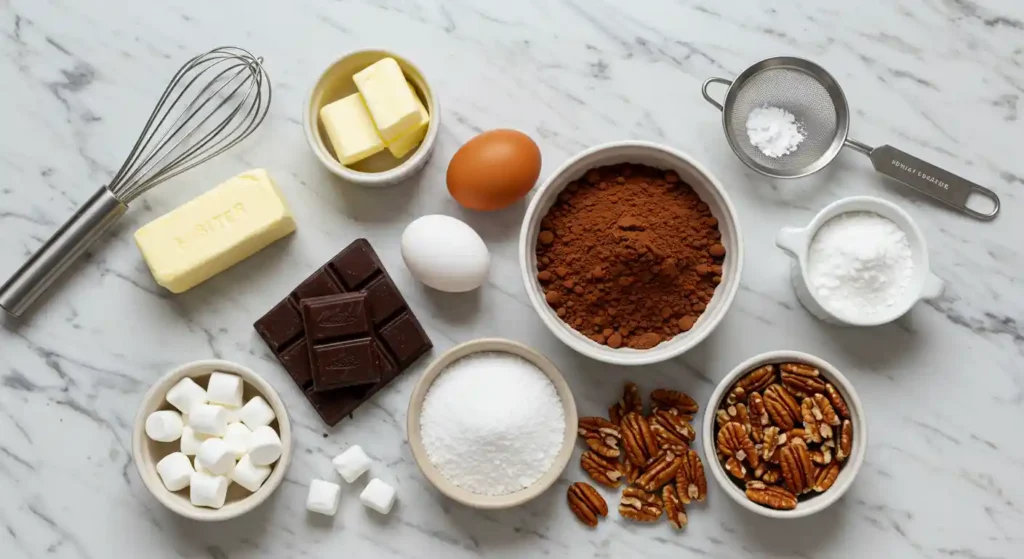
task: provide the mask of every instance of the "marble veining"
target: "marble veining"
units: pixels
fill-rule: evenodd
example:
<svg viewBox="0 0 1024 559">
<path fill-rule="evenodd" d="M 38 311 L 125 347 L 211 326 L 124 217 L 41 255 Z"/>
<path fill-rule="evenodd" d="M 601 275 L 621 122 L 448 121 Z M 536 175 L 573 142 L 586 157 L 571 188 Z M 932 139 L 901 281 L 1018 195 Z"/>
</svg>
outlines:
<svg viewBox="0 0 1024 559">
<path fill-rule="evenodd" d="M 617 2 L 326 1 L 270 2 L 0 0 L 0 233 L 0 277 L 7 277 L 95 188 L 115 173 L 167 78 L 190 55 L 223 44 L 237 44 L 264 56 L 275 89 L 267 123 L 243 145 L 147 194 L 25 321 L 3 320 L 0 336 L 0 545 L 2 557 L 788 557 L 938 557 L 965 559 L 1024 557 L 1024 453 L 1018 428 L 1024 419 L 1024 230 L 1016 212 L 1024 210 L 1020 112 L 1024 86 L 1024 4 L 1010 0 L 903 0 L 855 3 L 681 0 Z M 592 532 L 577 523 L 564 504 L 564 489 L 583 475 L 573 463 L 553 489 L 523 509 L 478 513 L 442 498 L 418 473 L 405 444 L 405 409 L 412 384 L 427 359 L 336 428 L 326 430 L 253 332 L 251 322 L 340 246 L 361 235 L 373 243 L 435 342 L 435 352 L 483 335 L 524 341 L 548 356 L 566 373 L 582 413 L 601 413 L 625 380 L 684 389 L 705 403 L 718 379 L 751 354 L 783 347 L 808 351 L 837 364 L 855 384 L 868 412 L 871 441 L 861 474 L 843 501 L 811 519 L 776 523 L 745 512 L 712 486 L 708 504 L 692 507 L 685 532 L 611 519 Z M 633 370 L 607 366 L 579 357 L 550 336 L 530 307 L 519 276 L 515 245 L 525 204 L 491 215 L 463 211 L 445 193 L 445 165 L 459 145 L 477 132 L 496 127 L 518 127 L 539 141 L 545 177 L 573 153 L 600 142 L 628 138 L 660 141 L 695 155 L 728 186 L 746 236 L 745 275 L 733 308 L 713 336 L 676 361 Z M 157 376 L 181 362 L 212 357 L 236 360 L 259 371 L 279 389 L 291 412 L 299 443 L 286 482 L 269 503 L 241 520 L 203 526 L 174 516 L 146 493 L 131 462 L 130 431 L 139 398 Z M 709 76 L 733 77 L 758 59 L 787 54 L 809 57 L 826 67 L 843 85 L 851 108 L 851 136 L 871 145 L 890 143 L 998 191 L 1004 214 L 991 224 L 969 220 L 877 176 L 859 154 L 844 152 L 828 170 L 799 181 L 768 180 L 741 166 L 724 141 L 718 112 L 700 98 L 700 83 Z M 908 209 L 926 234 L 934 272 L 948 282 L 945 294 L 891 325 L 868 330 L 840 329 L 818 323 L 799 306 L 788 282 L 789 261 L 771 241 L 780 226 L 805 224 L 824 204 L 855 193 L 882 196 Z M 305 146 L 300 123 L 303 98 L 320 70 L 347 49 L 383 45 L 416 60 L 441 96 L 444 125 L 436 152 L 421 177 L 387 191 L 369 191 L 341 184 L 324 170 Z M 130 237 L 134 229 L 232 175 L 256 165 L 270 169 L 300 220 L 299 232 L 187 294 L 172 296 L 154 284 Z M 429 212 L 454 215 L 477 229 L 494 255 L 489 281 L 481 291 L 463 296 L 433 292 L 415 283 L 402 264 L 397 241 L 406 223 Z M 361 484 L 343 489 L 341 509 L 333 521 L 306 516 L 305 487 L 312 476 L 333 476 L 329 457 L 356 442 L 378 461 L 371 473 L 399 487 L 399 504 L 384 518 L 357 503 Z"/>
</svg>

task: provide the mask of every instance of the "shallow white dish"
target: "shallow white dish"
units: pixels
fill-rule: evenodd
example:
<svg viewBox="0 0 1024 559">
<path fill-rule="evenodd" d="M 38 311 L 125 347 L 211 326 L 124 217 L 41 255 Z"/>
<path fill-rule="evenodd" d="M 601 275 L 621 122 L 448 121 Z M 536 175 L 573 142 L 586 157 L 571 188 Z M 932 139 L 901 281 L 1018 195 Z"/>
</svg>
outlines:
<svg viewBox="0 0 1024 559">
<path fill-rule="evenodd" d="M 681 355 L 706 338 L 721 321 L 739 289 L 743 258 L 741 235 L 736 212 L 722 184 L 706 169 L 692 157 L 663 145 L 640 141 L 619 141 L 595 146 L 569 159 L 546 180 L 533 197 L 525 215 L 519 242 L 520 267 L 527 293 L 534 308 L 546 326 L 565 344 L 582 354 L 597 360 L 618 365 L 641 365 L 664 361 Z M 624 348 L 614 349 L 591 340 L 561 320 L 546 302 L 537 274 L 535 246 L 541 220 L 566 186 L 592 168 L 620 163 L 635 163 L 677 172 L 683 182 L 689 184 L 718 220 L 722 243 L 727 250 L 723 265 L 722 282 L 717 288 L 705 311 L 690 330 L 647 350 Z"/>
<path fill-rule="evenodd" d="M 185 364 L 171 371 L 156 381 L 143 398 L 135 418 L 132 436 L 133 461 L 145 486 L 158 501 L 172 511 L 182 516 L 199 521 L 223 521 L 240 516 L 254 509 L 266 500 L 281 485 L 290 462 L 293 445 L 289 418 L 283 402 L 272 386 L 250 369 L 238 364 L 221 360 L 203 360 Z M 209 375 L 215 371 L 232 373 L 240 376 L 244 382 L 243 399 L 247 401 L 258 394 L 264 398 L 274 411 L 277 419 L 270 425 L 278 431 L 283 446 L 281 457 L 272 464 L 271 474 L 256 492 L 251 493 L 233 482 L 228 491 L 226 503 L 219 509 L 193 506 L 190 501 L 188 488 L 175 492 L 168 491 L 156 471 L 156 463 L 165 456 L 180 449 L 180 441 L 164 443 L 151 440 L 145 433 L 145 422 L 150 413 L 164 409 L 174 409 L 165 399 L 168 390 L 184 377 L 191 377 L 201 386 L 206 387 Z"/>
<path fill-rule="evenodd" d="M 807 226 L 802 228 L 788 227 L 781 229 L 776 238 L 776 245 L 794 257 L 795 261 L 791 271 L 791 280 L 798 299 L 811 314 L 826 322 L 854 326 L 875 326 L 891 322 L 906 313 L 920 300 L 937 298 L 941 295 L 944 287 L 943 281 L 930 271 L 927 246 L 923 234 L 911 217 L 897 205 L 880 198 L 869 196 L 854 196 L 836 201 L 822 209 Z M 842 317 L 829 310 L 821 301 L 810 285 L 807 269 L 808 251 L 812 240 L 822 226 L 835 217 L 852 212 L 872 212 L 890 220 L 903 230 L 910 245 L 914 268 L 910 283 L 899 302 L 885 312 L 869 317 Z"/>
<path fill-rule="evenodd" d="M 849 488 L 863 463 L 867 446 L 867 427 L 863 406 L 856 392 L 848 379 L 829 363 L 815 356 L 797 351 L 780 350 L 759 354 L 740 364 L 722 379 L 711 396 L 705 409 L 701 425 L 705 460 L 705 472 L 709 471 L 722 490 L 741 506 L 757 514 L 768 517 L 788 519 L 804 517 L 821 511 L 840 499 Z M 832 487 L 824 492 L 801 500 L 794 510 L 778 510 L 769 508 L 749 500 L 744 491 L 727 472 L 717 458 L 717 452 L 714 428 L 716 424 L 716 412 L 733 384 L 746 373 L 763 365 L 788 362 L 804 363 L 818 368 L 822 376 L 834 385 L 843 397 L 850 412 L 854 435 L 851 453 Z"/>
</svg>

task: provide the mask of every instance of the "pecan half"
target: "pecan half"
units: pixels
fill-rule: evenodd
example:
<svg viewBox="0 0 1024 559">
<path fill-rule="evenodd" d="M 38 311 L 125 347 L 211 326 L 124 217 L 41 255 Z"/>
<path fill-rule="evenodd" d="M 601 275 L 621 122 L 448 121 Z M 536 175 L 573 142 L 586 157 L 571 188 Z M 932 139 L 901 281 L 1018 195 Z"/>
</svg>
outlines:
<svg viewBox="0 0 1024 559">
<path fill-rule="evenodd" d="M 729 422 L 718 431 L 717 440 L 718 449 L 723 453 L 729 456 L 734 456 L 739 460 L 746 460 L 753 468 L 759 464 L 760 460 L 755 447 L 749 436 L 746 432 L 742 424 L 735 422 Z"/>
<path fill-rule="evenodd" d="M 827 447 L 823 447 L 815 450 L 810 450 L 810 457 L 813 462 L 820 465 L 829 465 L 832 461 L 832 455 L 831 450 Z"/>
<path fill-rule="evenodd" d="M 806 445 L 802 439 L 795 439 L 780 450 L 780 463 L 785 487 L 794 494 L 798 495 L 807 491 L 814 485 L 814 468 Z"/>
<path fill-rule="evenodd" d="M 837 462 L 833 462 L 833 463 L 824 467 L 818 472 L 813 488 L 814 491 L 820 493 L 826 491 L 834 484 L 839 474 L 840 466 Z"/>
<path fill-rule="evenodd" d="M 779 510 L 791 510 L 796 508 L 797 504 L 797 497 L 792 493 L 780 487 L 773 485 L 769 485 L 760 481 L 749 481 L 746 485 L 746 494 L 749 500 L 768 507 Z"/>
<path fill-rule="evenodd" d="M 735 478 L 741 480 L 747 479 L 747 471 L 740 460 L 736 459 L 734 456 L 728 458 L 725 463 L 724 466 L 727 472 Z"/>
<path fill-rule="evenodd" d="M 650 394 L 652 411 L 660 410 L 675 411 L 678 415 L 689 416 L 690 420 L 699 410 L 699 406 L 695 400 L 687 394 L 680 391 L 668 389 L 656 389 Z"/>
<path fill-rule="evenodd" d="M 735 385 L 740 386 L 748 393 L 758 392 L 763 390 L 776 381 L 776 369 L 774 364 L 768 364 L 753 370 L 740 379 Z"/>
<path fill-rule="evenodd" d="M 664 448 L 668 446 L 678 446 L 687 447 L 695 438 L 695 429 L 683 417 L 664 410 L 657 410 L 648 420 L 651 429 L 657 440 L 659 447 Z"/>
<path fill-rule="evenodd" d="M 752 434 L 752 424 L 747 407 L 744 403 L 738 403 L 733 406 L 728 407 L 729 412 L 734 418 L 734 420 L 742 424 L 748 434 Z M 731 412 L 735 409 L 735 413 Z"/>
<path fill-rule="evenodd" d="M 653 459 L 650 465 L 646 467 L 643 473 L 636 479 L 636 485 L 645 491 L 652 492 L 656 491 L 674 479 L 681 465 L 681 461 L 678 456 L 669 451 L 665 451 L 659 456 Z"/>
<path fill-rule="evenodd" d="M 581 467 L 594 481 L 602 485 L 612 488 L 618 488 L 621 483 L 622 474 L 619 463 L 604 457 L 592 451 L 585 451 L 581 457 Z"/>
<path fill-rule="evenodd" d="M 782 384 L 801 397 L 807 397 L 812 394 L 825 391 L 825 383 L 820 377 L 819 371 L 815 368 L 807 365 L 795 363 L 780 364 Z"/>
<path fill-rule="evenodd" d="M 846 403 L 842 396 L 834 386 L 830 383 L 826 383 L 824 391 L 835 411 L 843 418 L 849 419 L 851 416 Z"/>
<path fill-rule="evenodd" d="M 820 429 L 819 421 L 821 414 L 820 410 L 816 410 L 813 400 L 808 397 L 804 397 L 801 403 L 801 413 L 803 421 L 804 430 L 809 440 L 816 443 L 822 443 L 822 435 Z"/>
<path fill-rule="evenodd" d="M 648 493 L 637 487 L 627 487 L 623 492 L 619 507 L 619 512 L 621 516 L 628 519 L 641 522 L 653 522 L 660 518 L 663 511 L 663 504 L 660 498 L 656 495 Z"/>
<path fill-rule="evenodd" d="M 617 424 L 621 423 L 621 419 L 627 414 L 631 412 L 642 413 L 643 407 L 642 400 L 637 385 L 632 382 L 628 382 L 624 385 L 623 394 L 619 401 L 609 409 L 609 417 L 613 423 Z"/>
<path fill-rule="evenodd" d="M 829 425 L 834 426 L 840 426 L 841 422 L 841 419 L 828 399 L 825 395 L 817 393 L 813 395 L 814 402 L 821 412 L 823 421 Z"/>
<path fill-rule="evenodd" d="M 751 434 L 756 443 L 763 441 L 763 431 L 770 423 L 769 417 L 761 394 L 754 392 L 749 395 L 747 405 L 751 428 Z"/>
<path fill-rule="evenodd" d="M 842 423 L 839 440 L 838 447 L 836 450 L 836 459 L 838 462 L 842 462 L 849 457 L 852 450 L 853 434 L 852 422 L 848 419 L 844 419 Z"/>
<path fill-rule="evenodd" d="M 635 464 L 640 465 L 644 464 L 659 453 L 657 442 L 646 418 L 635 412 L 629 412 L 623 419 L 621 425 L 621 432 L 624 451 L 631 461 Z"/>
<path fill-rule="evenodd" d="M 779 446 L 784 444 L 786 435 L 780 432 L 779 427 L 773 426 L 769 426 L 764 429 L 764 437 L 762 443 L 761 456 L 763 460 L 769 461 L 775 453 Z"/>
<path fill-rule="evenodd" d="M 686 525 L 688 520 L 683 503 L 677 493 L 677 489 L 674 485 L 668 484 L 662 490 L 662 499 L 665 513 L 669 522 L 675 529 L 680 530 Z"/>
<path fill-rule="evenodd" d="M 763 397 L 766 409 L 772 422 L 777 426 L 786 431 L 793 429 L 796 424 L 801 418 L 800 406 L 792 395 L 785 388 L 778 384 L 771 384 L 765 391 Z"/>
<path fill-rule="evenodd" d="M 620 466 L 622 474 L 625 476 L 627 485 L 631 485 L 636 482 L 641 473 L 641 467 L 632 463 L 626 455 Z"/>
<path fill-rule="evenodd" d="M 578 423 L 578 432 L 591 450 L 607 458 L 616 458 L 620 455 L 619 444 L 621 434 L 618 426 L 601 417 L 580 417 Z"/>
<path fill-rule="evenodd" d="M 740 402 L 744 402 L 746 399 L 746 391 L 743 386 L 735 385 L 730 391 L 727 396 L 726 401 L 728 405 L 734 405 Z"/>
<path fill-rule="evenodd" d="M 688 448 L 686 453 L 681 455 L 681 465 L 677 473 L 676 480 L 677 490 L 682 501 L 687 504 L 694 500 L 702 503 L 707 497 L 707 483 L 703 464 L 697 452 Z"/>
<path fill-rule="evenodd" d="M 578 519 L 589 527 L 597 527 L 598 517 L 606 517 L 608 513 L 607 503 L 601 495 L 591 486 L 584 482 L 577 482 L 570 485 L 567 495 L 569 507 Z"/>
</svg>

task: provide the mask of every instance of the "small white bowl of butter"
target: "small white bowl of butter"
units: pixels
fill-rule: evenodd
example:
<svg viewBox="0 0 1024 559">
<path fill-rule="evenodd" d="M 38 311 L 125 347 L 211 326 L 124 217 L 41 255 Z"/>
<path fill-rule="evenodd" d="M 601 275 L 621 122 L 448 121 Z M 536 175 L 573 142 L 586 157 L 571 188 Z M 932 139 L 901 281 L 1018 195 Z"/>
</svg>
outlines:
<svg viewBox="0 0 1024 559">
<path fill-rule="evenodd" d="M 414 176 L 424 167 L 434 147 L 440 126 L 440 106 L 438 98 L 417 66 L 405 58 L 386 50 L 368 49 L 347 53 L 333 63 L 321 74 L 307 98 L 303 119 L 307 141 L 315 155 L 330 172 L 349 182 L 367 187 L 390 186 Z M 422 105 L 428 119 L 425 131 L 418 134 L 400 123 L 393 131 L 388 123 L 380 122 L 384 129 L 375 129 L 369 113 L 374 110 L 374 99 L 361 99 L 350 97 L 361 93 L 353 77 L 358 73 L 390 58 L 396 63 L 416 98 Z M 345 156 L 337 152 L 334 137 L 327 127 L 346 131 L 349 141 L 358 145 L 352 147 L 350 157 L 359 159 L 342 164 Z M 320 112 L 324 107 L 334 104 L 326 116 Z M 379 87 L 388 87 L 385 79 L 374 84 Z M 401 113 L 401 109 L 390 106 L 384 110 L 394 109 Z M 333 121 L 325 123 L 324 116 Z M 422 141 L 415 141 L 422 133 Z M 390 137 L 396 132 L 401 133 L 396 137 Z M 388 72 L 380 72 L 386 77 Z"/>
</svg>

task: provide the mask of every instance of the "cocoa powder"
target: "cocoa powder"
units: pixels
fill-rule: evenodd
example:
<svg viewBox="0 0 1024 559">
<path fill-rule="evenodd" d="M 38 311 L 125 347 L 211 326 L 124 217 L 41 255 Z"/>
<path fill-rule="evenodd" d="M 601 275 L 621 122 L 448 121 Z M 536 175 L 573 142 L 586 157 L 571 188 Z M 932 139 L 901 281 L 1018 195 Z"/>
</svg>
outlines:
<svg viewBox="0 0 1024 559">
<path fill-rule="evenodd" d="M 688 184 L 683 183 L 676 173 L 632 163 L 590 169 L 584 176 L 568 185 L 542 220 L 536 246 L 539 279 L 547 301 L 563 321 L 596 342 L 610 346 L 647 349 L 693 327 L 711 299 L 722 278 L 722 260 L 725 255 L 717 220 Z"/>
</svg>

